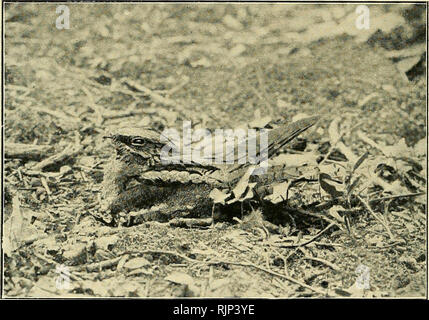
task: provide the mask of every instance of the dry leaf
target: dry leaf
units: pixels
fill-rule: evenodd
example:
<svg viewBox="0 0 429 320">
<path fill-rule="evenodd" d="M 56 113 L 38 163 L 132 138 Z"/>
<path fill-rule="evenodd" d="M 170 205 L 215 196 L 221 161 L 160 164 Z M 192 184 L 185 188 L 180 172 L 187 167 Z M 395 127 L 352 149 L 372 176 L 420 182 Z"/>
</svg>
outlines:
<svg viewBox="0 0 429 320">
<path fill-rule="evenodd" d="M 14 195 L 12 202 L 12 211 L 10 216 L 8 220 L 4 223 L 3 246 L 4 253 L 10 256 L 13 251 L 14 251 L 24 244 L 30 242 L 32 242 L 45 236 L 45 234 L 41 233 L 36 227 L 31 224 L 32 217 L 37 217 L 37 214 L 31 210 L 27 208 L 21 208 L 20 205 L 19 195 Z"/>
<path fill-rule="evenodd" d="M 215 188 L 210 192 L 209 197 L 214 200 L 213 201 L 216 205 L 216 203 L 220 203 L 223 205 L 225 204 L 225 200 L 232 194 L 228 193 L 227 193 L 216 188 Z"/>
<path fill-rule="evenodd" d="M 273 185 L 273 193 L 269 195 L 264 198 L 265 200 L 269 200 L 271 203 L 276 204 L 285 201 L 287 198 L 287 193 L 289 185 L 289 183 L 287 182 L 283 182 L 278 184 Z"/>
<path fill-rule="evenodd" d="M 12 202 L 12 211 L 11 215 L 4 225 L 3 245 L 3 249 L 6 255 L 10 256 L 13 251 L 17 249 L 20 245 L 20 241 L 22 238 L 22 233 L 24 221 L 21 211 L 19 198 L 18 195 L 14 195 Z"/>
<path fill-rule="evenodd" d="M 328 174 L 324 173 L 320 173 L 319 178 L 319 182 L 322 189 L 334 198 L 341 197 L 344 195 L 344 185 L 332 179 Z"/>
<path fill-rule="evenodd" d="M 335 146 L 340 139 L 341 139 L 341 135 L 339 131 L 339 126 L 341 119 L 340 117 L 336 117 L 331 123 L 328 130 L 330 141 L 331 146 Z"/>
<path fill-rule="evenodd" d="M 239 181 L 236 186 L 232 191 L 236 199 L 240 199 L 249 187 L 249 179 L 256 167 L 252 165 L 242 177 Z"/>
</svg>

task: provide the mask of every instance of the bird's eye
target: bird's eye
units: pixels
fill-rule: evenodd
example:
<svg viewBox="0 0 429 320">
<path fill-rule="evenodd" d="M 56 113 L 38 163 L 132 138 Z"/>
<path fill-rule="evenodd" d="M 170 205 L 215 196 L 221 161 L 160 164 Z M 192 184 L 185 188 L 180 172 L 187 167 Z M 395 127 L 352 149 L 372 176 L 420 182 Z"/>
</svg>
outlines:
<svg viewBox="0 0 429 320">
<path fill-rule="evenodd" d="M 145 143 L 144 139 L 140 138 L 134 138 L 131 140 L 131 144 L 135 146 L 141 146 L 145 144 Z"/>
</svg>

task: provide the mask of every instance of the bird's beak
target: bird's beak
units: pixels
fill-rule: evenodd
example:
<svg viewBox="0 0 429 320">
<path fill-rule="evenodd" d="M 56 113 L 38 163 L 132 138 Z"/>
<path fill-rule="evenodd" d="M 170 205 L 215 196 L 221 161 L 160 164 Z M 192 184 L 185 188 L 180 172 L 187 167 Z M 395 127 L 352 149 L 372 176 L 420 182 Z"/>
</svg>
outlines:
<svg viewBox="0 0 429 320">
<path fill-rule="evenodd" d="M 103 139 L 109 138 L 107 139 L 113 139 L 113 136 L 103 136 Z"/>
</svg>

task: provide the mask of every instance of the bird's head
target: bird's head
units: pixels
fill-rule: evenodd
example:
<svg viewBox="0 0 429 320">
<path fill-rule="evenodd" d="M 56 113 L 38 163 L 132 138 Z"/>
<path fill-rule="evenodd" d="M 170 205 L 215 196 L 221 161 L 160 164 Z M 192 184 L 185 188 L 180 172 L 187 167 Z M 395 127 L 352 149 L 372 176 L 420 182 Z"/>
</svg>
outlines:
<svg viewBox="0 0 429 320">
<path fill-rule="evenodd" d="M 104 137 L 111 139 L 116 151 L 118 159 L 127 161 L 131 159 L 143 164 L 155 164 L 160 161 L 161 149 L 168 144 L 172 144 L 167 138 L 163 137 L 162 133 L 150 128 L 135 127 L 133 128 L 122 128 L 114 130 L 108 135 Z"/>
</svg>

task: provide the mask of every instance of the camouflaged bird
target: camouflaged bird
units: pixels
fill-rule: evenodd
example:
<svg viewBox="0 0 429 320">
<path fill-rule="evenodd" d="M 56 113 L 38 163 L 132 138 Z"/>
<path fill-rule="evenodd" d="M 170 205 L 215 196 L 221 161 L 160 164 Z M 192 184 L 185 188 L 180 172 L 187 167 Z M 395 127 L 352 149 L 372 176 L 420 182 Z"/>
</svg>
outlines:
<svg viewBox="0 0 429 320">
<path fill-rule="evenodd" d="M 103 199 L 103 209 L 113 213 L 120 211 L 129 211 L 139 208 L 149 207 L 155 204 L 172 202 L 172 207 L 188 207 L 210 202 L 209 193 L 214 187 L 232 189 L 248 169 L 251 163 L 215 164 L 187 161 L 176 159 L 175 163 L 164 163 L 161 156 L 163 148 L 173 143 L 159 132 L 150 128 L 121 128 L 106 137 L 112 140 L 116 153 L 105 169 L 102 195 Z M 317 122 L 319 117 L 315 116 L 296 121 L 290 124 L 283 124 L 268 132 L 268 149 L 258 150 L 258 156 L 265 151 L 269 159 L 282 148 Z M 275 181 L 281 177 L 285 166 L 273 167 L 268 168 L 266 173 L 252 178 L 260 184 Z M 249 143 L 248 140 L 241 143 Z"/>
</svg>

